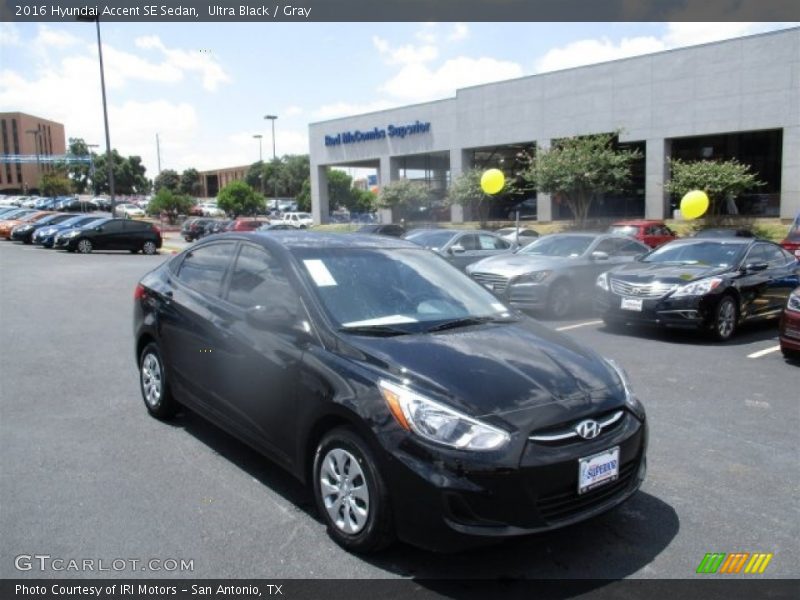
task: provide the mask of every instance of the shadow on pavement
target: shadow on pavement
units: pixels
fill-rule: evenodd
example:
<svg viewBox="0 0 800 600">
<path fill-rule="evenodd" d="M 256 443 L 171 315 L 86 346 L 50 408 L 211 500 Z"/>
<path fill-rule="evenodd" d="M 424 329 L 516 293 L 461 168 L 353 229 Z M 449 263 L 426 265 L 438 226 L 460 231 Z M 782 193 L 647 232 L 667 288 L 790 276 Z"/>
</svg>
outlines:
<svg viewBox="0 0 800 600">
<path fill-rule="evenodd" d="M 742 324 L 732 338 L 725 342 L 715 341 L 708 332 L 700 330 L 690 330 L 640 325 L 628 325 L 616 327 L 603 326 L 601 330 L 612 335 L 634 339 L 645 339 L 661 341 L 677 344 L 685 344 L 710 347 L 721 346 L 737 346 L 770 341 L 777 343 L 778 332 L 777 320 L 769 320 Z"/>
</svg>

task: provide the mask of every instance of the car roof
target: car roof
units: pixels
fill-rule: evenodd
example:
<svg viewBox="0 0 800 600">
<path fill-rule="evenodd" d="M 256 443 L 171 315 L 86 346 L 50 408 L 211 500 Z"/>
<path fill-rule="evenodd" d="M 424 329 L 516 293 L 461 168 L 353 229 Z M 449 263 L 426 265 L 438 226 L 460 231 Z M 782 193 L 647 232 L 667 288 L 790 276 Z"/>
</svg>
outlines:
<svg viewBox="0 0 800 600">
<path fill-rule="evenodd" d="M 658 224 L 664 224 L 664 220 L 651 220 L 635 219 L 633 220 L 629 220 L 617 221 L 611 224 L 614 226 L 623 226 L 627 225 L 636 226 L 640 226 Z"/>
<path fill-rule="evenodd" d="M 729 237 L 715 237 L 701 238 L 695 237 L 679 238 L 669 242 L 669 245 L 680 244 L 703 243 L 732 244 L 736 244 L 747 245 L 756 242 L 765 242 L 774 243 L 770 241 L 756 238 L 731 236 Z"/>
<path fill-rule="evenodd" d="M 267 241 L 281 245 L 288 249 L 302 248 L 361 249 L 400 249 L 404 248 L 419 249 L 420 247 L 414 243 L 395 238 L 354 233 L 336 233 L 278 230 L 280 231 L 263 232 L 255 231 L 251 233 L 241 233 L 235 236 L 250 239 L 256 241 Z"/>
</svg>

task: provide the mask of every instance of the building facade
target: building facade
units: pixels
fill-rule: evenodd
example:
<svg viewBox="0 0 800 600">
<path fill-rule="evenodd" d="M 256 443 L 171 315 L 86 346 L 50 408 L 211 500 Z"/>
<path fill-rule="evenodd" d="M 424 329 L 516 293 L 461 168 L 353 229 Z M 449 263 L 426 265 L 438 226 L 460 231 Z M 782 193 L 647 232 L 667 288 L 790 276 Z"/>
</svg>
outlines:
<svg viewBox="0 0 800 600">
<path fill-rule="evenodd" d="M 231 167 L 219 169 L 203 171 L 199 172 L 200 177 L 203 188 L 203 196 L 207 198 L 212 198 L 216 197 L 220 189 L 224 188 L 225 186 L 234 181 L 244 181 L 251 165 Z"/>
<path fill-rule="evenodd" d="M 379 186 L 403 177 L 421 179 L 442 196 L 451 180 L 468 168 L 502 167 L 522 151 L 539 151 L 550 147 L 554 139 L 619 131 L 618 144 L 638 148 L 643 157 L 634 170 L 634 185 L 627 197 L 602 199 L 597 205 L 598 215 L 619 215 L 663 218 L 671 215 L 675 200 L 665 193 L 664 186 L 669 179 L 669 161 L 672 156 L 688 160 L 735 158 L 750 165 L 765 185 L 745 197 L 737 198 L 733 209 L 741 214 L 790 218 L 800 212 L 800 27 L 462 89 L 458 89 L 454 98 L 315 123 L 309 125 L 312 207 L 315 223 L 328 221 L 327 171 L 329 167 L 355 167 L 375 170 Z M 569 216 L 564 207 L 547 194 L 532 192 L 541 222 Z M 463 210 L 451 206 L 452 221 L 464 220 Z"/>
<path fill-rule="evenodd" d="M 0 162 L 0 192 L 22 194 L 38 192 L 42 175 L 52 170 L 55 166 L 38 159 L 48 156 L 66 154 L 66 144 L 64 126 L 60 123 L 20 112 L 0 112 L 0 149 L 4 155 L 21 155 L 36 156 L 29 162 Z"/>
</svg>

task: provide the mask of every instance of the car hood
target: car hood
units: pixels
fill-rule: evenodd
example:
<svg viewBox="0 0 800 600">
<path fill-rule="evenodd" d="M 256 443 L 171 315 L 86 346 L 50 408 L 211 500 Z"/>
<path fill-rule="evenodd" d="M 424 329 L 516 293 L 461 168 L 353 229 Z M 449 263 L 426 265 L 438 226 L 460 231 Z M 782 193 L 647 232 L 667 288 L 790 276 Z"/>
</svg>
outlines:
<svg viewBox="0 0 800 600">
<path fill-rule="evenodd" d="M 524 431 L 565 422 L 617 408 L 624 404 L 624 395 L 618 379 L 599 355 L 575 343 L 569 338 L 539 324 L 526 316 L 517 322 L 485 324 L 430 334 L 415 334 L 381 338 L 345 334 L 342 338 L 349 357 L 365 362 L 408 382 L 415 389 L 476 417 L 485 417 Z"/>
<path fill-rule="evenodd" d="M 686 283 L 704 278 L 729 272 L 732 267 L 725 267 L 702 265 L 695 265 L 633 262 L 613 270 L 611 274 L 614 278 L 626 281 L 640 283 L 660 282 L 669 283 Z"/>
<path fill-rule="evenodd" d="M 510 278 L 534 271 L 558 269 L 575 263 L 575 258 L 541 256 L 505 253 L 501 255 L 489 257 L 467 266 L 467 273 L 480 272 L 498 274 Z"/>
</svg>

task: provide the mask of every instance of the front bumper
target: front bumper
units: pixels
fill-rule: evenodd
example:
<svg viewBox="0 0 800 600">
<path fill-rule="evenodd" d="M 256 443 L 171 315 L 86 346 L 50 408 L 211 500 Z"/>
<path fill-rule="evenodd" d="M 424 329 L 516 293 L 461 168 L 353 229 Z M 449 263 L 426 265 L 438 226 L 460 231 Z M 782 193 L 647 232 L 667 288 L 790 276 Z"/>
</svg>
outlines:
<svg viewBox="0 0 800 600">
<path fill-rule="evenodd" d="M 501 468 L 489 465 L 468 465 L 444 450 L 441 456 L 432 457 L 401 446 L 390 452 L 385 471 L 390 491 L 398 536 L 408 543 L 435 551 L 451 551 L 484 544 L 492 540 L 553 530 L 580 522 L 610 510 L 632 496 L 642 484 L 646 470 L 647 425 L 628 412 L 621 426 L 591 441 L 582 440 L 556 444 L 527 441 L 517 468 Z M 583 494 L 578 494 L 578 460 L 616 446 L 620 448 L 619 478 Z"/>
<path fill-rule="evenodd" d="M 716 295 L 698 296 L 689 296 L 677 298 L 642 299 L 642 306 L 641 310 L 622 309 L 623 296 L 610 292 L 600 291 L 595 300 L 595 309 L 607 320 L 673 327 L 677 328 L 700 329 L 709 327 L 713 318 L 714 312 L 720 296 Z"/>
<path fill-rule="evenodd" d="M 56 238 L 54 242 L 53 247 L 60 249 L 74 250 L 79 236 L 74 237 L 64 238 L 60 237 Z"/>
<path fill-rule="evenodd" d="M 784 350 L 788 350 L 794 352 L 800 352 L 800 313 L 784 310 L 780 323 L 779 334 L 780 347 Z"/>
</svg>

